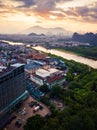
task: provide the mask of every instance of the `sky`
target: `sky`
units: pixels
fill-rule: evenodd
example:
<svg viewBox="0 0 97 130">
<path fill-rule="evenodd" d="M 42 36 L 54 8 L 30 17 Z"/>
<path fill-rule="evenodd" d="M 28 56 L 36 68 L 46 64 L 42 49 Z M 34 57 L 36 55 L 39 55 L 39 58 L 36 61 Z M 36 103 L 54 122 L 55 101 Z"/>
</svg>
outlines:
<svg viewBox="0 0 97 130">
<path fill-rule="evenodd" d="M 34 26 L 40 26 L 48 28 L 61 27 L 69 31 L 74 32 L 84 33 L 87 32 L 92 32 L 97 33 L 97 0 L 0 0 L 0 33 L 18 33 L 27 28 Z"/>
</svg>

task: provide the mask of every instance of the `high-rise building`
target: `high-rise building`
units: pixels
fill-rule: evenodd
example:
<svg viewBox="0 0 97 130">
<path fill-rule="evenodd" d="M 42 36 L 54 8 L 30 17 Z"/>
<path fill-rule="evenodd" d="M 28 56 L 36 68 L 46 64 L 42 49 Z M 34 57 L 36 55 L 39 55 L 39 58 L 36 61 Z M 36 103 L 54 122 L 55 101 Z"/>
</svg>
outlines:
<svg viewBox="0 0 97 130">
<path fill-rule="evenodd" d="M 2 70 L 0 72 L 0 127 L 2 127 L 3 123 L 7 121 L 4 120 L 6 119 L 8 114 L 10 110 L 25 98 L 28 94 L 26 90 L 25 83 L 25 78 L 24 65 L 19 63 L 17 63 L 8 67 L 4 67 L 4 70 L 2 66 Z"/>
</svg>

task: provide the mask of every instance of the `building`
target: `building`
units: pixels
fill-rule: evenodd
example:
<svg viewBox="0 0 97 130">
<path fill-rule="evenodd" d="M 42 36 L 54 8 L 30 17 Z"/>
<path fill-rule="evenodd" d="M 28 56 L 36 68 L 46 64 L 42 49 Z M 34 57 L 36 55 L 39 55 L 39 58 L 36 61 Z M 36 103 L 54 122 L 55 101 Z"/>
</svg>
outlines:
<svg viewBox="0 0 97 130">
<path fill-rule="evenodd" d="M 44 93 L 39 90 L 36 84 L 34 84 L 31 80 L 27 80 L 26 82 L 26 86 L 28 91 L 30 95 L 36 99 L 38 99 L 39 100 L 43 95 L 44 97 Z"/>
<path fill-rule="evenodd" d="M 29 74 L 33 74 L 34 73 L 39 69 L 41 68 L 46 69 L 50 68 L 50 65 L 46 62 L 42 60 L 29 60 L 28 58 L 27 63 L 25 66 L 25 72 Z"/>
<path fill-rule="evenodd" d="M 36 63 L 30 63 L 26 65 L 25 66 L 25 71 L 27 74 L 31 74 L 36 72 L 37 69 L 41 68 L 41 65 L 40 65 Z"/>
<path fill-rule="evenodd" d="M 35 60 L 38 60 L 43 59 L 44 60 L 47 56 L 47 54 L 42 53 L 35 51 L 33 51 L 29 53 L 29 57 Z"/>
<path fill-rule="evenodd" d="M 56 84 L 61 84 L 66 81 L 65 80 L 64 72 L 54 68 L 50 68 L 48 69 L 44 70 L 46 69 L 39 69 L 35 72 L 37 73 L 32 74 L 30 77 L 30 78 L 32 81 L 40 86 L 42 86 L 44 84 L 48 85 L 50 87 L 54 86 Z"/>
<path fill-rule="evenodd" d="M 3 68 L 0 72 L 0 128 L 6 123 L 8 119 L 10 114 L 9 113 L 13 108 L 14 107 L 19 103 L 25 99 L 28 95 L 28 91 L 27 93 L 25 83 L 25 78 L 24 65 L 22 64 L 17 63 L 15 64 L 14 64 L 8 67 L 0 67 Z"/>
</svg>

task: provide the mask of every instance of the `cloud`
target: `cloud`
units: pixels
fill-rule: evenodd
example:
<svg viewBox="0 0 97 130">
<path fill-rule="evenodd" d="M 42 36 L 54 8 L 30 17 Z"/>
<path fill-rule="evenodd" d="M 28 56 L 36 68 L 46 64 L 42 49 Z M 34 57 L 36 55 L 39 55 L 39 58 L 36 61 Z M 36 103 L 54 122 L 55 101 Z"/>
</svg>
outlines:
<svg viewBox="0 0 97 130">
<path fill-rule="evenodd" d="M 22 7 L 27 8 L 31 7 L 36 6 L 35 10 L 38 12 L 47 12 L 51 10 L 54 10 L 56 7 L 56 3 L 65 2 L 72 1 L 74 0 L 15 0 L 19 2 L 23 2 L 25 4 L 21 6 L 18 6 L 24 8 Z"/>
<path fill-rule="evenodd" d="M 25 4 L 20 6 L 18 7 L 24 7 L 29 8 L 31 6 L 35 5 L 35 0 L 17 0 L 15 1 L 22 2 Z"/>
<path fill-rule="evenodd" d="M 49 12 L 51 11 L 55 11 L 59 10 L 60 12 L 61 9 L 56 8 L 56 3 L 62 3 L 70 1 L 74 1 L 72 0 L 14 0 L 16 1 L 24 3 L 23 4 L 19 6 L 17 6 L 17 9 L 24 12 L 24 13 L 28 15 L 32 15 L 33 13 L 37 16 L 38 16 L 48 19 L 50 18 L 50 15 L 53 14 Z M 61 14 L 56 14 L 56 16 L 61 17 L 62 17 L 63 14 L 59 13 Z"/>
<path fill-rule="evenodd" d="M 85 6 L 69 7 L 67 11 L 63 10 L 65 9 L 60 8 L 56 8 L 56 3 L 60 3 L 63 4 L 61 3 L 65 4 L 65 2 L 73 1 L 75 0 L 17 0 L 15 1 L 22 2 L 24 3 L 20 6 L 18 6 L 18 9 L 23 10 L 25 13 L 31 15 L 29 14 L 33 14 L 30 12 L 33 12 L 36 16 L 40 16 L 46 18 L 46 19 L 50 19 L 50 15 L 56 16 L 58 20 L 59 19 L 67 19 L 65 18 L 72 19 L 82 21 L 91 22 L 97 20 L 97 15 L 96 17 L 97 10 L 97 6 L 96 8 L 97 3 L 96 2 L 92 4 L 94 5 Z M 51 11 L 59 11 L 59 13 L 54 13 Z M 28 12 L 27 10 L 28 8 Z"/>
<path fill-rule="evenodd" d="M 64 13 L 63 18 L 65 15 L 65 19 L 66 18 L 78 21 L 82 22 L 86 22 L 97 23 L 97 2 L 94 2 L 96 3 L 92 3 L 94 4 L 86 7 L 86 6 L 71 7 L 67 9 L 69 10 L 65 11 L 66 10 L 60 11 Z"/>
<path fill-rule="evenodd" d="M 56 4 L 58 3 L 63 4 L 68 3 L 70 1 L 77 1 L 75 0 L 3 0 L 5 1 L 0 0 L 0 16 L 5 17 L 9 17 L 9 14 L 13 16 L 15 14 L 23 14 L 28 17 L 33 16 L 37 17 L 37 21 L 42 21 L 40 20 L 41 18 L 54 20 L 52 18 L 52 17 L 57 19 L 55 20 L 59 20 L 72 19 L 77 21 L 88 22 L 93 22 L 97 23 L 97 2 L 93 2 L 93 4 L 92 5 L 84 6 L 79 6 L 79 5 L 76 7 L 68 7 L 68 9 L 66 10 L 63 8 L 56 8 Z"/>
<path fill-rule="evenodd" d="M 84 7 L 80 8 L 82 7 L 78 8 L 75 9 L 78 15 L 85 21 L 92 22 L 96 22 L 97 24 L 97 7 L 96 6 L 92 7 Z"/>
<path fill-rule="evenodd" d="M 4 4 L 1 0 L 0 3 L 0 8 L 4 7 Z"/>
</svg>

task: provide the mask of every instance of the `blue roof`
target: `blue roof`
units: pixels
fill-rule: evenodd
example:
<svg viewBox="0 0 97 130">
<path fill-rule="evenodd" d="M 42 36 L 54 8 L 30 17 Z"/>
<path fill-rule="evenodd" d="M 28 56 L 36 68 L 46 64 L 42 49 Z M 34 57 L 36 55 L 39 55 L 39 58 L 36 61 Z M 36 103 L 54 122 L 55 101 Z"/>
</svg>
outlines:
<svg viewBox="0 0 97 130">
<path fill-rule="evenodd" d="M 36 63 L 31 63 L 26 65 L 25 64 L 25 69 L 29 69 L 28 70 L 32 69 L 36 69 L 41 67 L 42 66 Z"/>
<path fill-rule="evenodd" d="M 34 60 L 34 63 L 36 63 L 40 65 L 46 65 L 46 62 L 45 61 L 40 59 L 41 60 Z"/>
<path fill-rule="evenodd" d="M 50 62 L 54 62 L 56 60 L 53 58 L 48 58 L 46 59 Z"/>
<path fill-rule="evenodd" d="M 26 85 L 27 89 L 31 96 L 35 97 L 33 98 L 38 98 L 38 99 L 45 93 L 42 92 L 32 84 L 30 82 L 26 82 Z"/>
</svg>

